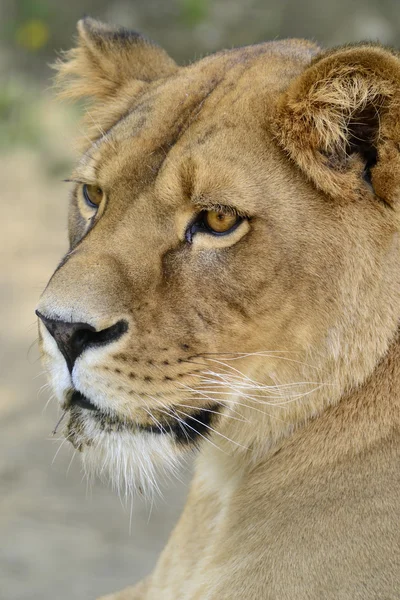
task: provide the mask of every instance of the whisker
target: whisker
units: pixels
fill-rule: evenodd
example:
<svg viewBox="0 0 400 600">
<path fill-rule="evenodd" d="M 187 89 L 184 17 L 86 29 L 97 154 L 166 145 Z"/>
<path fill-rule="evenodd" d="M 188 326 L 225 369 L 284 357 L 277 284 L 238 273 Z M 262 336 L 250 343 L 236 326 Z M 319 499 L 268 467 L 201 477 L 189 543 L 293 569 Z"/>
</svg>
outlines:
<svg viewBox="0 0 400 600">
<path fill-rule="evenodd" d="M 55 397 L 55 393 L 54 393 L 50 395 L 44 406 L 42 410 L 42 414 L 47 410 L 48 406 L 50 403 Z"/>
<path fill-rule="evenodd" d="M 262 410 L 251 405 L 242 403 L 237 400 L 238 399 L 232 400 L 227 399 L 229 400 L 224 400 L 224 403 L 228 404 L 232 404 L 234 406 L 240 406 L 244 408 L 252 410 L 261 414 L 265 416 L 267 416 L 271 417 L 271 418 L 279 421 L 284 422 L 284 420 L 279 418 L 279 417 L 264 410 Z"/>
<path fill-rule="evenodd" d="M 43 391 L 50 387 L 50 384 L 46 382 L 38 389 L 36 399 L 38 400 Z"/>
<path fill-rule="evenodd" d="M 268 352 L 264 352 L 260 351 L 261 352 L 237 353 L 239 355 L 232 358 L 225 359 L 231 361 L 250 357 L 254 357 L 277 358 L 280 360 L 290 362 L 318 370 L 321 368 L 315 365 L 294 359 L 278 356 L 273 356 L 275 351 Z M 201 355 L 207 360 L 209 360 L 212 362 L 220 362 L 215 359 L 208 359 L 206 354 Z M 278 353 L 282 353 L 286 351 L 276 351 Z M 226 367 L 226 364 L 222 362 Z M 224 354 L 221 355 L 224 356 Z"/>
<path fill-rule="evenodd" d="M 300 385 L 317 385 L 321 383 L 320 381 L 305 381 L 295 382 L 284 384 L 279 384 L 269 385 L 260 383 L 252 380 L 254 384 L 253 386 L 248 386 L 250 387 L 275 390 L 273 389 L 296 387 Z M 228 377 L 235 381 L 240 381 L 243 379 L 235 375 L 229 376 L 225 374 L 223 375 L 215 372 L 209 371 L 203 374 L 211 376 L 216 376 L 224 380 L 221 382 L 216 382 L 223 386 L 223 381 L 226 381 L 227 376 Z M 202 376 L 202 381 L 199 385 L 202 385 L 202 382 L 206 382 L 210 380 Z M 250 384 L 244 383 L 245 387 Z M 268 376 L 272 379 L 271 375 Z"/>
<path fill-rule="evenodd" d="M 176 412 L 185 416 L 197 422 L 211 431 L 222 437 L 228 441 L 236 445 L 237 446 L 247 450 L 249 450 L 249 448 L 227 437 L 215 429 L 210 426 L 207 425 L 194 417 L 176 409 Z"/>
<path fill-rule="evenodd" d="M 63 420 L 65 417 L 67 413 L 67 410 L 64 410 L 61 416 L 57 422 L 55 427 L 51 434 L 55 435 L 57 432 L 57 430 L 60 424 Z"/>
<path fill-rule="evenodd" d="M 145 411 L 150 417 L 154 422 L 161 433 L 167 433 L 166 429 L 164 427 L 158 420 L 151 412 L 151 411 L 143 407 L 142 407 Z"/>
<path fill-rule="evenodd" d="M 34 381 L 38 378 L 44 375 L 46 375 L 46 371 L 44 370 L 40 372 L 32 378 L 32 381 Z"/>
<path fill-rule="evenodd" d="M 181 483 L 184 484 L 184 483 L 180 477 L 179 477 L 177 469 L 172 465 L 171 466 L 172 472 L 174 477 Z M 149 394 L 146 394 L 147 396 L 148 397 L 155 401 L 157 404 L 161 404 L 162 407 L 163 405 L 165 409 L 168 410 L 168 406 L 163 403 L 157 398 L 155 398 Z M 189 437 L 188 439 L 187 433 L 182 427 L 181 423 L 179 421 L 178 423 L 179 425 L 185 435 L 186 438 L 189 443 Z M 168 433 L 163 426 L 162 430 L 166 433 Z M 158 408 L 157 406 L 157 410 L 161 410 Z M 171 416 L 173 416 L 172 413 Z"/>
<path fill-rule="evenodd" d="M 205 408 L 202 407 L 201 410 L 207 412 L 215 414 L 221 416 L 221 412 Z M 224 414 L 224 417 L 229 418 L 233 420 L 241 422 L 245 422 L 245 420 L 241 418 L 235 417 L 228 415 Z M 197 408 L 189 405 L 183 404 L 179 402 L 178 406 L 191 409 L 195 408 Z M 221 401 L 221 406 L 224 406 L 222 402 Z M 189 399 L 191 398 L 186 398 Z"/>
<path fill-rule="evenodd" d="M 234 386 L 231 386 L 232 391 L 237 393 L 241 397 L 257 403 L 261 405 L 276 406 L 282 406 L 312 393 L 324 386 L 322 384 L 310 390 L 302 393 L 296 394 L 292 394 L 288 399 L 281 402 L 268 402 L 259 399 L 268 398 L 276 398 L 276 396 L 264 395 L 260 395 L 254 396 L 247 394 L 240 390 L 236 390 Z M 229 392 L 220 392 L 212 390 L 206 390 L 210 394 L 221 394 L 225 395 Z M 279 398 L 283 398 L 286 396 L 280 395 Z"/>
<path fill-rule="evenodd" d="M 161 404 L 169 413 L 172 417 L 171 409 L 166 405 L 158 399 L 153 398 L 151 399 L 156 400 L 157 404 Z M 186 431 L 182 425 L 181 421 L 179 420 L 178 419 L 178 423 L 180 427 L 180 428 L 185 436 L 188 443 L 190 441 Z"/>
<path fill-rule="evenodd" d="M 154 473 L 149 473 L 149 471 L 144 467 L 143 463 L 140 458 L 139 453 L 137 457 L 146 476 L 152 484 L 157 493 L 162 497 L 163 496 L 158 484 L 155 478 Z M 145 411 L 156 424 L 156 425 L 160 430 L 160 432 L 165 432 L 165 428 L 161 424 L 154 416 L 151 412 L 149 406 L 142 396 L 142 400 L 146 403 L 147 409 L 143 407 Z M 124 480 L 127 481 L 127 479 Z"/>
<path fill-rule="evenodd" d="M 29 346 L 26 353 L 26 359 L 29 360 L 30 353 L 33 347 L 38 344 L 39 340 L 39 337 L 33 340 L 33 341 Z"/>
<path fill-rule="evenodd" d="M 74 450 L 66 472 L 66 476 L 68 476 L 69 472 L 75 457 L 78 451 Z"/>
<path fill-rule="evenodd" d="M 212 402 L 216 401 L 216 400 L 207 395 L 207 394 L 197 390 L 187 385 L 182 383 L 183 382 L 179 382 L 177 383 L 183 387 L 183 388 L 188 390 L 196 394 L 199 394 L 205 399 Z M 240 413 L 238 412 L 237 413 L 240 417 Z M 198 399 L 200 398 L 195 398 Z"/>
<path fill-rule="evenodd" d="M 52 459 L 51 465 L 53 465 L 61 449 L 64 445 L 67 440 L 68 442 L 68 440 L 70 436 L 68 434 L 63 440 L 55 454 L 53 460 Z"/>
<path fill-rule="evenodd" d="M 164 411 L 160 409 L 159 408 L 160 412 L 164 412 L 169 416 L 181 422 L 186 427 L 187 427 L 193 431 L 198 435 L 217 449 L 224 453 L 225 454 L 227 454 L 224 450 L 211 441 L 210 439 L 203 435 L 197 430 L 190 426 L 187 422 L 182 419 L 181 419 L 174 413 Z"/>
</svg>

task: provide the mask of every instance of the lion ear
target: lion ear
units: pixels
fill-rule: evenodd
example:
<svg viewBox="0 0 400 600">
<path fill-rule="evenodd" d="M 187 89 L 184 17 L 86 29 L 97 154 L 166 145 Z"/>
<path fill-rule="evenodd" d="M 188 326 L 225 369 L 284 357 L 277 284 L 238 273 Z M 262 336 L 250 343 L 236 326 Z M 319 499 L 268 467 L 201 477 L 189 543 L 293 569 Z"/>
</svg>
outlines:
<svg viewBox="0 0 400 600">
<path fill-rule="evenodd" d="M 121 28 L 112 27 L 91 18 L 84 18 L 78 22 L 78 45 L 66 53 L 54 66 L 57 72 L 56 84 L 61 98 L 73 100 L 87 99 L 90 107 L 85 116 L 86 131 L 82 140 L 82 150 L 90 143 L 96 140 L 125 114 L 131 105 L 133 100 L 152 81 L 175 73 L 178 67 L 163 49 L 136 32 Z"/>
<path fill-rule="evenodd" d="M 65 59 L 57 62 L 54 66 L 58 72 L 57 79 L 62 88 L 61 92 L 62 96 L 75 99 L 84 97 L 96 100 L 105 100 L 114 96 L 119 89 L 129 82 L 133 81 L 150 82 L 161 77 L 170 75 L 178 69 L 177 65 L 164 50 L 136 32 L 123 28 L 112 27 L 88 17 L 79 21 L 77 25 L 78 33 L 78 46 L 65 53 Z"/>
<path fill-rule="evenodd" d="M 274 119 L 274 130 L 280 144 L 318 188 L 335 198 L 354 199 L 365 195 L 372 187 L 374 194 L 393 207 L 400 199 L 400 59 L 395 53 L 382 47 L 365 44 L 341 48 L 322 54 L 314 60 L 280 97 Z"/>
</svg>

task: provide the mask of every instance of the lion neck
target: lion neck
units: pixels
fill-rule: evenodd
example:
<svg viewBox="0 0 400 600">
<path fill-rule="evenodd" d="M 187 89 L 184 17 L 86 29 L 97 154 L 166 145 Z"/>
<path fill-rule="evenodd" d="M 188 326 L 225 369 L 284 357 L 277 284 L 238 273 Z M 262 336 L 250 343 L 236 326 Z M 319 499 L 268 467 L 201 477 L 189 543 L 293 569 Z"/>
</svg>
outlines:
<svg viewBox="0 0 400 600">
<path fill-rule="evenodd" d="M 321 466 L 332 460 L 340 460 L 362 452 L 390 436 L 394 429 L 400 431 L 400 328 L 382 357 L 377 361 L 373 369 L 363 382 L 340 394 L 323 386 L 304 398 L 294 402 L 287 412 L 283 407 L 272 407 L 264 414 L 243 411 L 243 422 L 222 420 L 218 431 L 211 436 L 210 443 L 204 442 L 197 461 L 196 474 L 208 491 L 224 495 L 231 494 L 250 472 L 266 463 L 280 450 L 297 446 L 299 439 L 308 458 L 302 458 L 303 462 L 321 462 Z"/>
</svg>

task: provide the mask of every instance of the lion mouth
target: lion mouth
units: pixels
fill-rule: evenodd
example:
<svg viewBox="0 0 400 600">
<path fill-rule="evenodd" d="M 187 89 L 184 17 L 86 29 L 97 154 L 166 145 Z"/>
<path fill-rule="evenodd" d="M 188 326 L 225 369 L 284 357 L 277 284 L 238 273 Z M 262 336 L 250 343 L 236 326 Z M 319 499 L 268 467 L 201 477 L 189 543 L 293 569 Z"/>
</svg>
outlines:
<svg viewBox="0 0 400 600">
<path fill-rule="evenodd" d="M 75 390 L 72 394 L 69 400 L 68 404 L 68 408 L 71 408 L 75 406 L 79 406 L 81 408 L 89 410 L 94 411 L 100 412 L 100 409 L 96 406 L 85 396 L 80 392 Z"/>
<path fill-rule="evenodd" d="M 142 432 L 159 435 L 171 435 L 176 442 L 185 445 L 195 444 L 206 437 L 212 429 L 212 421 L 220 415 L 221 405 L 213 404 L 205 408 L 192 409 L 189 414 L 185 413 L 178 418 L 174 417 L 174 407 L 171 407 L 171 415 L 167 418 L 156 411 L 149 422 L 135 422 L 123 419 L 116 414 L 108 414 L 96 405 L 82 393 L 76 390 L 71 390 L 63 406 L 64 412 L 55 429 L 54 433 L 67 413 L 69 414 L 69 421 L 67 427 L 67 437 L 75 447 L 81 449 L 84 443 L 87 443 L 85 432 L 86 415 L 94 418 L 100 431 L 107 433 L 129 431 L 133 433 Z"/>
</svg>

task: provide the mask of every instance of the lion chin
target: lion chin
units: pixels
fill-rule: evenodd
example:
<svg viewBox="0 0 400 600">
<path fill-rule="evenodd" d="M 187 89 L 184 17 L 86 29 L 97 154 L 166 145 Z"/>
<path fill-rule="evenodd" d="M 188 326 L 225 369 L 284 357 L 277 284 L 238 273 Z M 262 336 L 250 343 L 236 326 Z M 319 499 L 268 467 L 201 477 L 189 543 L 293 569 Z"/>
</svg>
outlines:
<svg viewBox="0 0 400 600">
<path fill-rule="evenodd" d="M 86 19 L 78 23 L 79 44 L 57 63 L 57 82 L 64 97 L 90 102 L 82 153 L 70 178 L 69 231 L 70 246 L 43 292 L 37 309 L 42 356 L 54 393 L 66 415 L 64 434 L 80 452 L 87 474 L 104 478 L 123 493 L 141 492 L 151 497 L 161 478 L 176 471 L 189 452 L 197 451 L 195 472 L 186 507 L 153 573 L 137 586 L 112 597 L 121 600 L 241 600 L 280 599 L 368 600 L 399 598 L 400 582 L 400 234 L 400 54 L 376 44 L 363 43 L 325 51 L 305 40 L 282 40 L 224 51 L 180 68 L 163 49 L 137 33 Z"/>
<path fill-rule="evenodd" d="M 90 400 L 77 391 L 68 394 L 69 400 L 63 404 L 64 413 L 68 412 L 69 418 L 64 434 L 73 447 L 81 453 L 83 468 L 88 480 L 97 477 L 108 484 L 121 495 L 132 498 L 137 492 L 152 502 L 154 493 L 161 494 L 159 483 L 177 475 L 183 462 L 193 450 L 194 442 L 208 418 L 208 413 L 196 412 L 178 424 L 154 419 L 154 425 L 136 423 L 99 410 Z"/>
<path fill-rule="evenodd" d="M 142 431 L 127 423 L 112 421 L 107 416 L 79 412 L 72 410 L 66 430 L 66 435 L 76 449 L 81 452 L 83 466 L 85 473 L 89 480 L 96 476 L 110 485 L 120 494 L 130 498 L 137 493 L 151 500 L 155 492 L 160 493 L 159 482 L 176 474 L 183 459 L 183 455 L 176 452 L 173 441 L 164 435 Z"/>
</svg>

